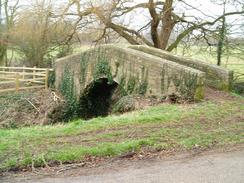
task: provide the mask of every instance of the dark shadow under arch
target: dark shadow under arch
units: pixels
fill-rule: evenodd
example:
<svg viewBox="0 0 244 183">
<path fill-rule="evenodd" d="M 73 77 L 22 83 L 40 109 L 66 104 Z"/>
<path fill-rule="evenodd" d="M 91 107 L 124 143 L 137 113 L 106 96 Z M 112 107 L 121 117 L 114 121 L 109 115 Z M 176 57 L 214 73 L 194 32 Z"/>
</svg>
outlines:
<svg viewBox="0 0 244 183">
<path fill-rule="evenodd" d="M 102 78 L 92 82 L 84 91 L 80 98 L 79 103 L 79 110 L 80 108 L 79 114 L 81 118 L 88 119 L 94 117 L 101 116 L 105 116 L 109 114 L 110 106 L 112 101 L 111 100 L 113 94 L 116 89 L 119 85 L 115 82 L 110 83 L 107 78 Z"/>
</svg>

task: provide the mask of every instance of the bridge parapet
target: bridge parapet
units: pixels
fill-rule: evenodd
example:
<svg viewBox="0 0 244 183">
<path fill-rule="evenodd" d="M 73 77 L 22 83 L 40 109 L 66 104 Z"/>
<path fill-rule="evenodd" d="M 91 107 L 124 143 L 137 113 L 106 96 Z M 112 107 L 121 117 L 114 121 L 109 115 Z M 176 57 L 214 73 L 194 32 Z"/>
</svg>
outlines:
<svg viewBox="0 0 244 183">
<path fill-rule="evenodd" d="M 173 62 L 193 68 L 201 71 L 205 73 L 206 75 L 206 84 L 217 89 L 228 91 L 231 90 L 232 86 L 233 78 L 233 71 L 228 70 L 215 65 L 206 63 L 199 60 L 186 58 L 175 55 L 166 51 L 146 46 L 140 45 L 133 45 L 128 47 L 130 48 L 150 54 Z"/>
<path fill-rule="evenodd" d="M 129 94 L 140 94 L 150 96 L 156 96 L 160 97 L 175 94 L 183 98 L 199 100 L 203 98 L 204 94 L 205 73 L 201 71 L 164 59 L 158 57 L 144 52 L 129 48 L 120 47 L 113 45 L 104 45 L 78 54 L 62 58 L 56 61 L 56 88 L 62 83 L 63 74 L 65 69 L 72 73 L 76 92 L 79 97 L 92 82 L 101 78 L 107 78 L 109 82 L 115 81 Z"/>
</svg>

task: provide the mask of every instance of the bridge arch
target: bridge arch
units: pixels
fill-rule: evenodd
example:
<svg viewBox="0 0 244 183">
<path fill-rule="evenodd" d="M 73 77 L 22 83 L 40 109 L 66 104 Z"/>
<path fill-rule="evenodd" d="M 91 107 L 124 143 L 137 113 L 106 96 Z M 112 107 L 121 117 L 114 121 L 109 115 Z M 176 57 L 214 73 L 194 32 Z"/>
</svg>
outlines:
<svg viewBox="0 0 244 183">
<path fill-rule="evenodd" d="M 84 92 L 80 95 L 79 102 L 79 113 L 82 117 L 87 119 L 90 118 L 100 116 L 104 116 L 108 115 L 111 110 L 111 105 L 115 103 L 118 99 L 119 85 L 117 82 L 113 81 L 109 81 L 108 78 L 104 77 L 100 77 L 100 78 L 91 81 L 86 87 L 83 91 Z"/>
</svg>

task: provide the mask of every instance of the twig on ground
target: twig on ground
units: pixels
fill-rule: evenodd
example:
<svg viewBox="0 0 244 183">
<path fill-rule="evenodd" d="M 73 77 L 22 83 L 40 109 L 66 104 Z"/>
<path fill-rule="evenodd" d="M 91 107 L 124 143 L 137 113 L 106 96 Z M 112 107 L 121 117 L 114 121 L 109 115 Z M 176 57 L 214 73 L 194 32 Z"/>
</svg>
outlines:
<svg viewBox="0 0 244 183">
<path fill-rule="evenodd" d="M 45 165 L 45 167 L 49 169 L 50 168 L 48 164 L 45 159 L 44 154 L 42 154 L 42 160 Z"/>
<path fill-rule="evenodd" d="M 56 173 L 58 174 L 64 171 L 77 168 L 85 166 L 87 164 L 85 162 L 81 162 L 83 163 L 75 164 L 65 165 L 63 168 L 59 169 Z"/>
<path fill-rule="evenodd" d="M 5 109 L 1 112 L 0 117 L 2 116 L 6 110 L 6 108 L 3 108 Z M 0 119 L 1 119 L 2 118 L 0 118 Z"/>
<path fill-rule="evenodd" d="M 36 109 L 36 110 L 40 115 L 40 110 L 29 100 L 27 98 L 23 98 L 35 109 Z"/>
<path fill-rule="evenodd" d="M 64 101 L 58 96 L 57 96 L 55 92 L 51 92 L 51 94 L 53 97 L 53 99 L 55 102 L 59 100 L 62 101 Z"/>
<path fill-rule="evenodd" d="M 32 172 L 35 172 L 35 167 L 33 158 L 32 157 L 32 162 L 31 166 Z"/>
</svg>

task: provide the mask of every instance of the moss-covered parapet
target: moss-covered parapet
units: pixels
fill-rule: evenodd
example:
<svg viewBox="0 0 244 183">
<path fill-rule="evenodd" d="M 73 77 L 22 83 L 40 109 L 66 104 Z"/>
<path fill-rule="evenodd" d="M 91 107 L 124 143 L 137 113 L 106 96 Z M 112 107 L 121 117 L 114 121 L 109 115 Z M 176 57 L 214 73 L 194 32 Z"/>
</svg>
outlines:
<svg viewBox="0 0 244 183">
<path fill-rule="evenodd" d="M 185 58 L 171 54 L 171 53 L 158 49 L 146 46 L 138 45 L 135 46 L 129 46 L 129 49 L 130 48 L 159 57 L 183 65 L 199 70 L 205 73 L 206 75 L 206 84 L 217 89 L 228 91 L 231 90 L 232 86 L 233 76 L 233 71 L 228 70 L 215 65 L 206 63 L 199 60 Z"/>
<path fill-rule="evenodd" d="M 105 77 L 109 82 L 115 82 L 128 94 L 140 94 L 150 96 L 165 96 L 175 94 L 183 98 L 199 100 L 203 98 L 204 94 L 204 90 L 205 74 L 201 71 L 160 58 L 156 56 L 133 49 L 118 47 L 114 45 L 104 45 L 81 53 L 60 59 L 56 61 L 56 86 L 58 86 L 60 82 L 59 76 L 61 76 L 67 66 L 74 75 L 74 81 L 76 92 L 79 96 L 92 82 Z"/>
</svg>

